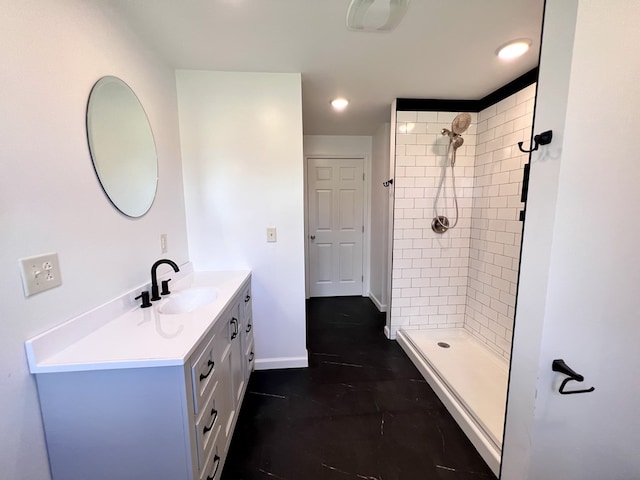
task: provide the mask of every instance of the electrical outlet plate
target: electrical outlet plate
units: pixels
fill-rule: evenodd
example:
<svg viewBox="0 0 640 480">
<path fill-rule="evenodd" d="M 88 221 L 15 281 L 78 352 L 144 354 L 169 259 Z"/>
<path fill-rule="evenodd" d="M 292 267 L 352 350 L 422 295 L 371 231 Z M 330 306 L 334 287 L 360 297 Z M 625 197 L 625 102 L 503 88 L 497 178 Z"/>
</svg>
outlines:
<svg viewBox="0 0 640 480">
<path fill-rule="evenodd" d="M 59 262 L 57 253 L 50 253 L 31 257 L 19 259 L 22 274 L 23 286 L 25 297 L 27 297 L 46 290 L 60 286 L 62 282 L 60 271 Z"/>
</svg>

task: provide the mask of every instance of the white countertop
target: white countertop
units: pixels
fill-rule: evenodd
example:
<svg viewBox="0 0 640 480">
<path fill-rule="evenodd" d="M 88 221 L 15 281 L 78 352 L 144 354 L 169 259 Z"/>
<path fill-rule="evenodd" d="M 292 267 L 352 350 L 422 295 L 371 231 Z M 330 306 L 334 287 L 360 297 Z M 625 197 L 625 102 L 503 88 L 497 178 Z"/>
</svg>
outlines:
<svg viewBox="0 0 640 480">
<path fill-rule="evenodd" d="M 183 365 L 187 360 L 200 340 L 215 323 L 231 302 L 233 297 L 250 277 L 250 271 L 231 271 L 227 272 L 192 272 L 169 286 L 173 295 L 193 287 L 209 287 L 217 290 L 217 298 L 211 303 L 192 312 L 170 315 L 158 313 L 163 304 L 171 299 L 171 295 L 160 301 L 154 302 L 152 307 L 143 309 L 137 306 L 110 318 L 104 316 L 118 310 L 111 303 L 126 303 L 132 292 L 102 307 L 100 311 L 89 312 L 33 338 L 25 343 L 31 373 L 45 373 Z"/>
</svg>

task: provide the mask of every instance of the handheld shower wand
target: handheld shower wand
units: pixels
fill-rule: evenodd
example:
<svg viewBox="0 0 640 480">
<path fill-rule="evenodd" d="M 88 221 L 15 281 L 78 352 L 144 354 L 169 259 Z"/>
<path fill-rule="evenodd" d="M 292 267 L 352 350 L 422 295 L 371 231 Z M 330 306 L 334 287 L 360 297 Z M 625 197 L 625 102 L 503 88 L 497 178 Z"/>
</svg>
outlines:
<svg viewBox="0 0 640 480">
<path fill-rule="evenodd" d="M 451 130 L 445 128 L 441 130 L 441 135 L 450 137 L 446 155 L 450 162 L 454 201 L 456 215 L 453 225 L 449 225 L 449 220 L 446 216 L 437 214 L 438 201 L 442 191 L 446 174 L 446 163 L 444 164 L 436 196 L 434 200 L 434 218 L 431 225 L 434 232 L 442 234 L 457 225 L 459 217 L 459 212 L 456 188 L 455 185 L 455 175 L 454 168 L 456 160 L 456 152 L 459 147 L 463 145 L 464 141 L 461 135 L 467 130 L 471 122 L 471 115 L 467 113 L 461 113 L 454 118 L 451 126 Z"/>
</svg>

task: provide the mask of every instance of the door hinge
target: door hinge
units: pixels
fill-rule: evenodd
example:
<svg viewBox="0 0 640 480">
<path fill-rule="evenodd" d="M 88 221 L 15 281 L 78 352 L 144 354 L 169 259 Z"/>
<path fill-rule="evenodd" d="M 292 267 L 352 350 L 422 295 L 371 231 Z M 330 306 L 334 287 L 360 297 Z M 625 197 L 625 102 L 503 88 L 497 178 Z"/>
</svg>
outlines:
<svg viewBox="0 0 640 480">
<path fill-rule="evenodd" d="M 363 171 L 363 182 L 365 179 L 365 174 Z"/>
<path fill-rule="evenodd" d="M 364 233 L 364 226 L 362 226 L 362 233 Z"/>
</svg>

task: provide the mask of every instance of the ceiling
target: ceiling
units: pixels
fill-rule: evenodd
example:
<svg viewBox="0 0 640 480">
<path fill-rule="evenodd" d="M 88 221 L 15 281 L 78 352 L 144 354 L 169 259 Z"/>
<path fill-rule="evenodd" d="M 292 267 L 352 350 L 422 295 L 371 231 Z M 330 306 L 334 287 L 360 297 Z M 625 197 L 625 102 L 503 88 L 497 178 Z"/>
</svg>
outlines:
<svg viewBox="0 0 640 480">
<path fill-rule="evenodd" d="M 303 114 L 304 133 L 314 135 L 372 135 L 381 124 L 389 121 L 391 102 L 397 98 L 479 99 L 537 66 L 542 15 L 544 0 L 412 0 L 405 18 L 394 31 L 382 33 L 353 32 L 344 27 L 349 0 L 112 0 L 117 11 L 128 19 L 133 29 L 177 69 L 196 69 L 245 72 L 300 72 L 302 76 Z M 500 61 L 495 54 L 497 47 L 515 38 L 530 38 L 533 46 L 526 55 L 512 62 Z M 346 111 L 336 114 L 328 103 L 336 96 L 345 96 L 351 103 Z"/>
</svg>

